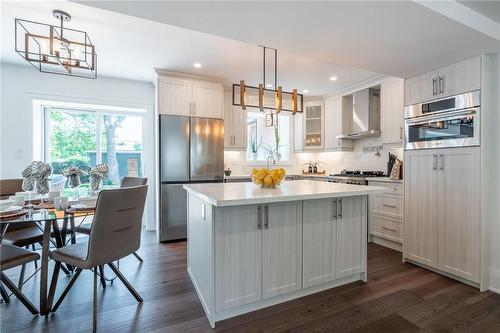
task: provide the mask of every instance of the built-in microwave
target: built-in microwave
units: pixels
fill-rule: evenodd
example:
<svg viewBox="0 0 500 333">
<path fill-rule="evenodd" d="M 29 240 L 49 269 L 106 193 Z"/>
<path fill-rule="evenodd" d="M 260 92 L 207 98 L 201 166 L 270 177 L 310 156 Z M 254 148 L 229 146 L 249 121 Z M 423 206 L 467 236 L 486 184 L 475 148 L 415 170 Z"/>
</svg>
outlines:
<svg viewBox="0 0 500 333">
<path fill-rule="evenodd" d="M 480 145 L 480 90 L 429 102 L 408 106 L 405 109 L 405 150 L 453 147 L 476 146 Z"/>
</svg>

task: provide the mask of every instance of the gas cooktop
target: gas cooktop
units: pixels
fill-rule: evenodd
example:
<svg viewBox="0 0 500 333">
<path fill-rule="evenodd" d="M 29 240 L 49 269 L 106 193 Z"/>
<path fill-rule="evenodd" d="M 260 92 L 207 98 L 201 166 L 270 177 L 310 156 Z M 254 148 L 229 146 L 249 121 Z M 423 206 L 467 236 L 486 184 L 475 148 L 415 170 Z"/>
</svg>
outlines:
<svg viewBox="0 0 500 333">
<path fill-rule="evenodd" d="M 383 171 L 362 171 L 358 170 L 352 171 L 348 170 L 344 170 L 340 172 L 342 173 L 336 174 L 332 174 L 329 176 L 344 177 L 379 177 L 383 176 Z"/>
</svg>

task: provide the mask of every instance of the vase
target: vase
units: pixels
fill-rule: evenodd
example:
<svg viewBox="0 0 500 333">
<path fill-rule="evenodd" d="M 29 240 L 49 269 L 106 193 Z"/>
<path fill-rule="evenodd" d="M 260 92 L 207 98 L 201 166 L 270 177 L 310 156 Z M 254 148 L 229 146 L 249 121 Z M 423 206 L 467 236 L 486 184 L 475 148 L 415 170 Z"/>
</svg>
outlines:
<svg viewBox="0 0 500 333">
<path fill-rule="evenodd" d="M 251 157 L 253 160 L 257 160 L 258 154 L 257 152 L 253 152 L 251 153 Z"/>
</svg>

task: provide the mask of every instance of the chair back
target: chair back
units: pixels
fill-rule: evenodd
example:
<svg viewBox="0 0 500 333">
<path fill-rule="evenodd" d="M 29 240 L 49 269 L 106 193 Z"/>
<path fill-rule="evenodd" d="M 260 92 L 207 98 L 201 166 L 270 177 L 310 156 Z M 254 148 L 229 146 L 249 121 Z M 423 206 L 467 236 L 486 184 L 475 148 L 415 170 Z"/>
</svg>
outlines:
<svg viewBox="0 0 500 333">
<path fill-rule="evenodd" d="M 96 209 L 91 229 L 89 240 L 87 260 L 94 266 L 101 265 L 114 261 L 129 255 L 138 250 L 140 246 L 141 230 L 142 220 L 147 191 L 147 184 L 142 186 L 104 190 L 99 193 L 96 205 Z"/>
<path fill-rule="evenodd" d="M 23 180 L 21 179 L 0 179 L 0 199 L 8 198 L 9 196 L 13 195 L 17 192 L 19 192 L 23 191 L 22 188 L 22 184 Z"/>
<path fill-rule="evenodd" d="M 147 183 L 147 178 L 131 177 L 123 177 L 121 181 L 120 188 L 124 188 L 136 186 L 146 185 Z"/>
</svg>

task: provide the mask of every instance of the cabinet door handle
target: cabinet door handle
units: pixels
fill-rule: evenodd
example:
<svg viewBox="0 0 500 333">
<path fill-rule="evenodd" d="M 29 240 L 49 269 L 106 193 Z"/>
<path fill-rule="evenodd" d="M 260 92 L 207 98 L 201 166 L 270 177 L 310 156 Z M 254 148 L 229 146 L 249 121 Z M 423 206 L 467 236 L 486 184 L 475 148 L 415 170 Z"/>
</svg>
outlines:
<svg viewBox="0 0 500 333">
<path fill-rule="evenodd" d="M 257 216 L 257 226 L 258 230 L 261 230 L 262 228 L 262 221 L 261 206 L 259 205 L 257 209 L 258 209 Z"/>
<path fill-rule="evenodd" d="M 444 91 L 444 78 L 441 76 L 439 76 L 439 93 L 443 93 Z"/>
<path fill-rule="evenodd" d="M 433 95 L 436 95 L 437 93 L 437 88 L 436 83 L 437 85 L 437 79 L 435 78 L 434 77 L 432 81 L 433 89 Z"/>
<path fill-rule="evenodd" d="M 338 199 L 337 213 L 337 217 L 340 218 L 342 218 L 342 199 Z"/>
<path fill-rule="evenodd" d="M 435 153 L 433 153 L 433 170 L 437 170 L 437 154 Z"/>
<path fill-rule="evenodd" d="M 403 139 L 403 127 L 400 126 L 400 139 Z"/>
<path fill-rule="evenodd" d="M 444 159 L 443 154 L 441 154 L 439 155 L 440 163 L 439 170 L 442 170 L 443 172 L 444 168 Z"/>
<path fill-rule="evenodd" d="M 383 206 L 391 208 L 397 208 L 397 206 L 393 205 L 386 204 L 382 204 Z"/>
<path fill-rule="evenodd" d="M 265 229 L 269 229 L 269 225 L 268 218 L 269 218 L 268 213 L 268 206 L 266 206 L 268 205 L 264 206 L 265 217 L 264 218 L 264 225 Z"/>
<path fill-rule="evenodd" d="M 382 228 L 389 231 L 396 232 L 397 230 L 396 229 L 392 229 L 384 226 L 382 226 Z"/>
<path fill-rule="evenodd" d="M 333 200 L 332 211 L 332 215 L 333 219 L 336 219 L 337 217 L 337 200 Z"/>
</svg>

